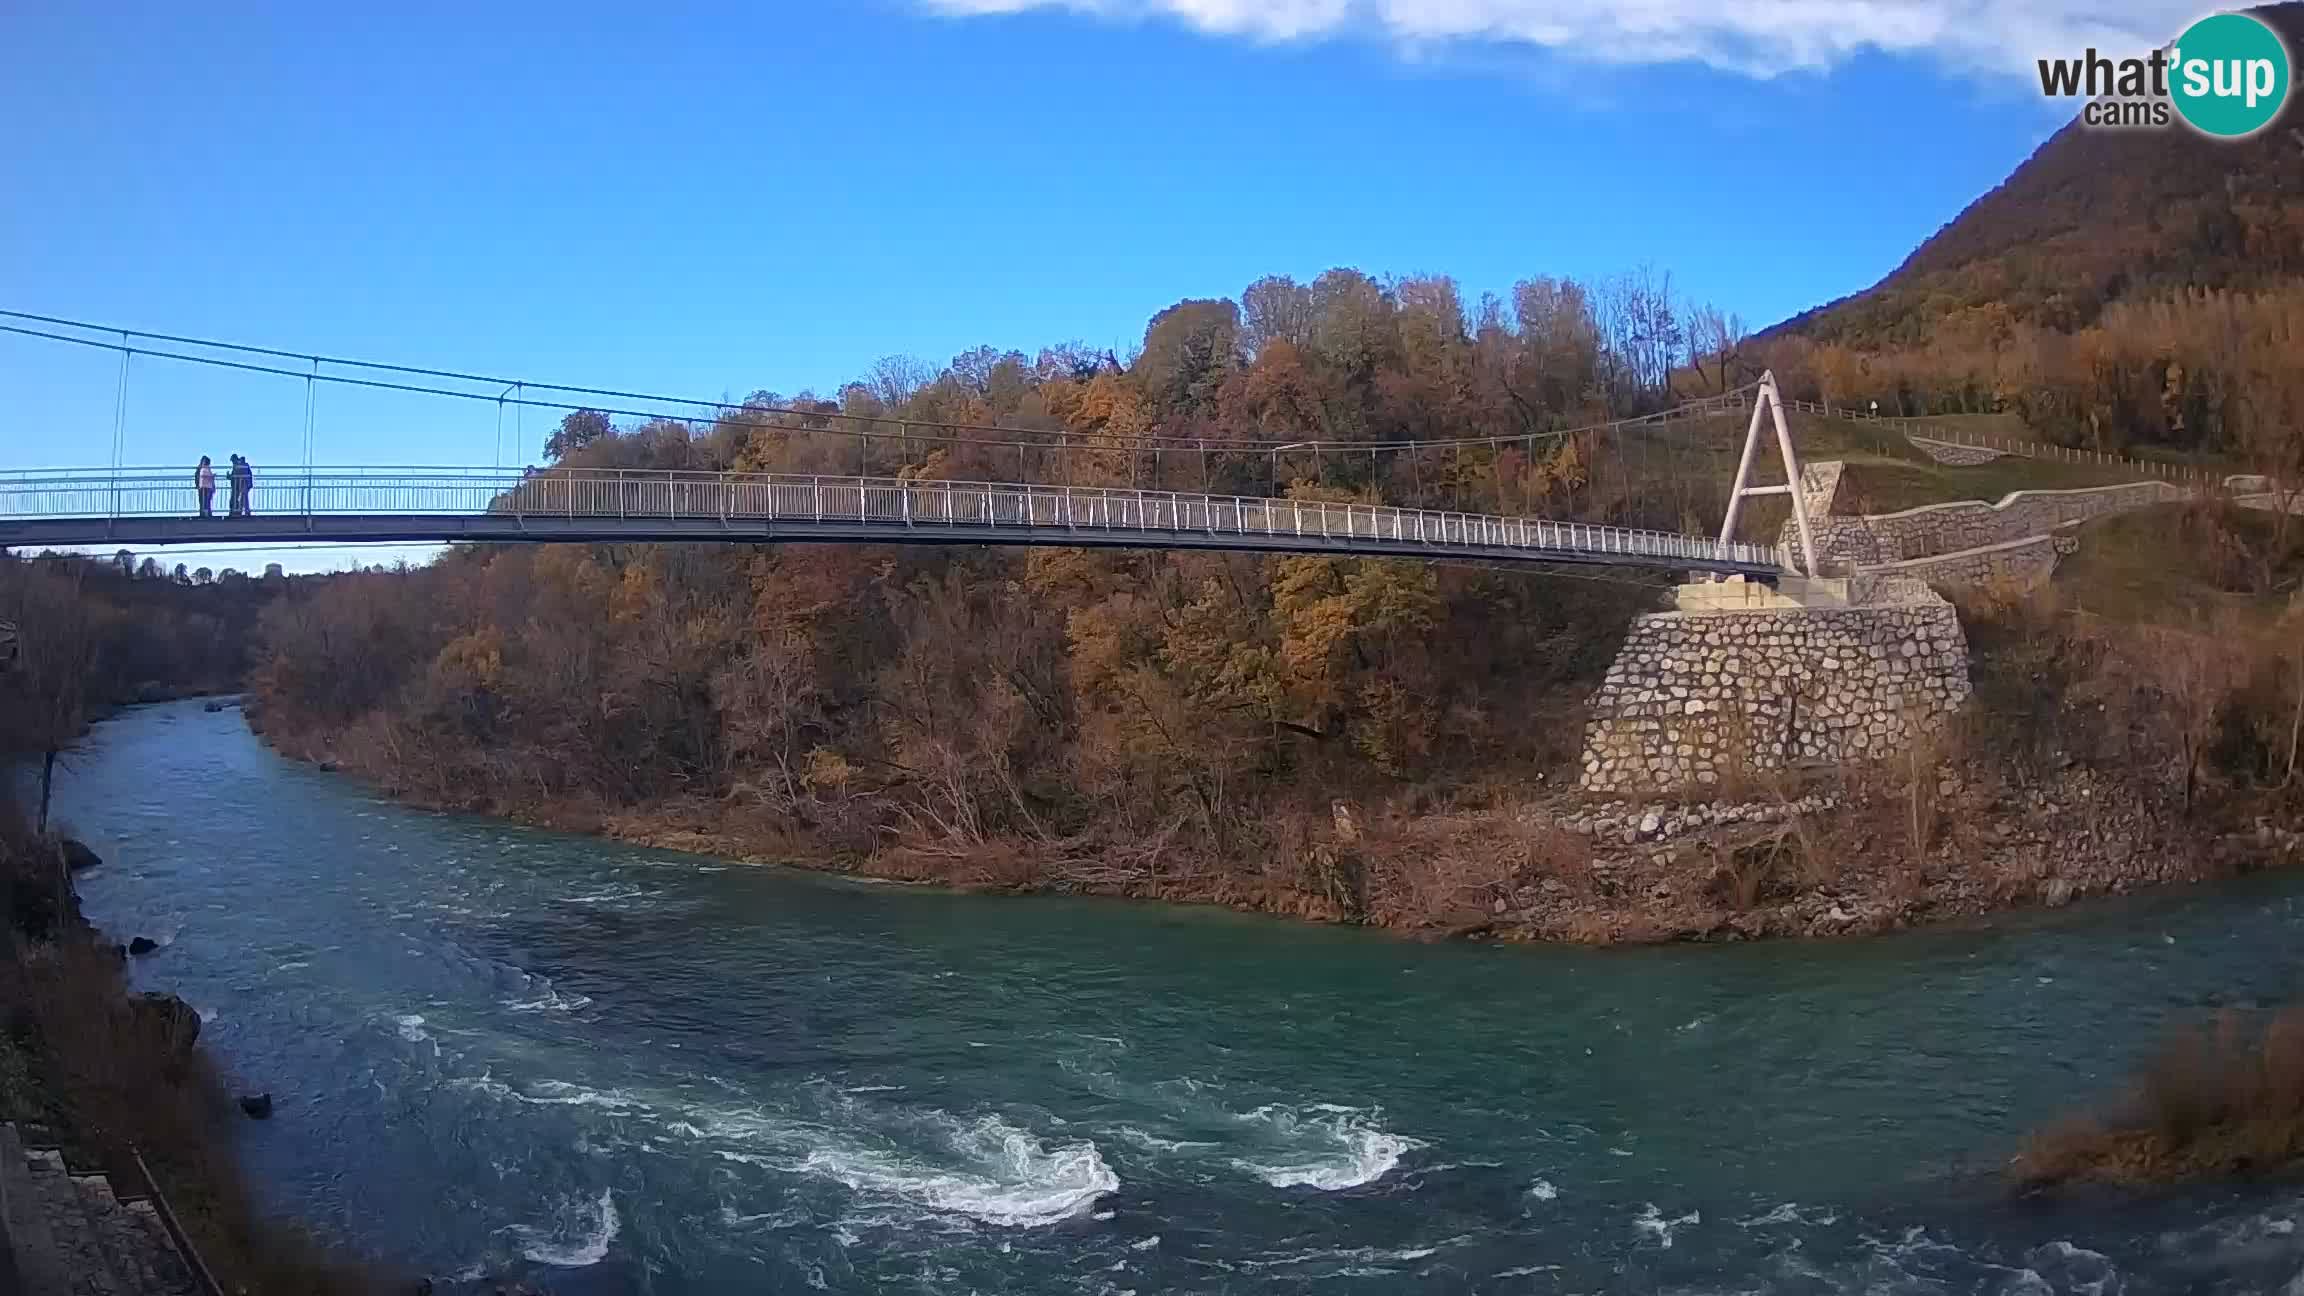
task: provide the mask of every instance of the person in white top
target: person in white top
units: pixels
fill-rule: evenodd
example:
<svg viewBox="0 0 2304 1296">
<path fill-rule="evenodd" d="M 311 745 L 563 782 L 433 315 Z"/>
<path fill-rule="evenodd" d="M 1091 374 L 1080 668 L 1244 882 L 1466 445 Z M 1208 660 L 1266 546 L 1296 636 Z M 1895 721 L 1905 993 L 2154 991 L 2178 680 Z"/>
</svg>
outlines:
<svg viewBox="0 0 2304 1296">
<path fill-rule="evenodd" d="M 216 484 L 210 458 L 204 454 L 200 459 L 195 474 L 195 484 L 199 500 L 199 516 L 203 518 L 213 518 L 212 502 Z"/>
</svg>

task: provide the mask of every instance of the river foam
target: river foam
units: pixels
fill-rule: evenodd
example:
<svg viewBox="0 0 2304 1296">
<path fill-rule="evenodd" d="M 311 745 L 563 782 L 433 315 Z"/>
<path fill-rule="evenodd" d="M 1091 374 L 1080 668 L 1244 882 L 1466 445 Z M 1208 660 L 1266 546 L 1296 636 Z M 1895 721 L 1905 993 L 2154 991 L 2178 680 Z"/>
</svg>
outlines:
<svg viewBox="0 0 2304 1296">
<path fill-rule="evenodd" d="M 1702 1223 L 1700 1212 L 1692 1211 L 1677 1217 L 1665 1218 L 1653 1203 L 1645 1203 L 1641 1212 L 1632 1221 L 1636 1233 L 1653 1239 L 1660 1248 L 1669 1249 L 1673 1246 L 1676 1231 L 1685 1226 Z"/>
<path fill-rule="evenodd" d="M 961 1215 L 997 1227 L 1029 1227 L 1050 1224 L 1079 1215 L 1120 1184 L 1094 1143 L 1087 1140 L 1048 1141 L 992 1115 L 965 1122 L 938 1114 L 929 1119 L 944 1132 L 932 1154 L 908 1153 L 835 1136 L 807 1153 L 794 1168 L 836 1181 L 857 1192 L 900 1199 L 941 1213 Z"/>
<path fill-rule="evenodd" d="M 1407 1152 L 1422 1145 L 1415 1140 L 1388 1131 L 1378 1124 L 1376 1112 L 1323 1103 L 1301 1108 L 1273 1103 L 1237 1117 L 1272 1149 L 1234 1158 L 1233 1164 L 1277 1188 L 1305 1187 L 1332 1192 L 1369 1184 L 1393 1170 Z"/>
<path fill-rule="evenodd" d="M 524 996 L 516 995 L 501 1001 L 503 1006 L 514 1012 L 573 1012 L 589 1006 L 593 1001 L 590 997 L 579 993 L 563 993 L 546 978 L 536 976 L 532 979 L 531 994 Z"/>
<path fill-rule="evenodd" d="M 843 1225 L 901 1227 L 943 1220 L 1004 1227 L 1036 1227 L 1083 1215 L 1121 1183 L 1093 1139 L 1049 1137 L 997 1115 L 956 1116 L 937 1109 L 879 1102 L 825 1086 L 814 1087 L 813 1100 L 790 1108 L 703 1106 L 684 1109 L 662 1123 L 666 1131 L 704 1143 L 720 1161 L 837 1184 L 863 1200 Z"/>
<path fill-rule="evenodd" d="M 495 1079 L 491 1073 L 449 1081 L 449 1085 L 532 1105 L 590 1107 L 612 1112 L 626 1112 L 647 1105 L 620 1091 L 602 1091 L 558 1080 L 537 1080 L 523 1089 Z"/>
<path fill-rule="evenodd" d="M 596 1201 L 571 1200 L 547 1230 L 519 1224 L 509 1230 L 524 1257 L 535 1263 L 564 1268 L 581 1268 L 596 1264 L 605 1258 L 620 1229 L 620 1220 L 610 1190 L 603 1187 Z"/>
</svg>

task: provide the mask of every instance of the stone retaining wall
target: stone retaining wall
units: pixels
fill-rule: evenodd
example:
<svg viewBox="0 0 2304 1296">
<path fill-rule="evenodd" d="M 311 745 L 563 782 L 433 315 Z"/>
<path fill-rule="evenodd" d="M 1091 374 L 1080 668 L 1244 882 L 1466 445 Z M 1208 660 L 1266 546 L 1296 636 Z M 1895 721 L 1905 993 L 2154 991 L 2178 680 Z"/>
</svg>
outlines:
<svg viewBox="0 0 2304 1296">
<path fill-rule="evenodd" d="M 1812 526 L 1832 511 L 1845 470 L 1845 463 L 1839 459 L 1801 463 L 1801 485 L 1804 501 Z M 1788 533 L 1787 540 L 1796 544 L 1796 533 Z M 1796 523 L 1787 518 L 1787 528 L 1796 528 Z"/>
<path fill-rule="evenodd" d="M 1936 462 L 1952 466 L 1976 466 L 2002 457 L 2010 452 L 1991 447 L 1969 445 L 1908 434 L 1907 442 Z"/>
<path fill-rule="evenodd" d="M 1935 587 L 1996 585 L 2019 590 L 2033 589 L 2051 578 L 2060 557 L 2076 551 L 2078 542 L 2075 536 L 2045 534 L 1978 548 L 1864 568 L 1851 579 L 1855 598 L 1869 600 L 1883 580 L 1900 578 Z"/>
<path fill-rule="evenodd" d="M 1888 756 L 1962 705 L 1970 695 L 1965 638 L 1951 604 L 1906 577 L 1889 577 L 1874 589 L 1906 600 L 1882 606 L 1745 612 L 1655 613 L 1637 618 L 1592 703 L 1579 786 L 1596 793 L 1711 784 L 1737 769 L 1759 771 L 1806 763 L 1836 764 Z"/>
<path fill-rule="evenodd" d="M 2017 491 L 1995 504 L 1967 501 L 1924 506 L 1889 514 L 1811 518 L 1820 563 L 1829 571 L 1854 565 L 1873 566 L 1941 555 L 2035 537 L 2061 526 L 2135 508 L 2184 499 L 2184 490 L 2165 481 L 2147 481 L 2095 488 Z M 1781 542 L 1797 543 L 1788 526 Z"/>
</svg>

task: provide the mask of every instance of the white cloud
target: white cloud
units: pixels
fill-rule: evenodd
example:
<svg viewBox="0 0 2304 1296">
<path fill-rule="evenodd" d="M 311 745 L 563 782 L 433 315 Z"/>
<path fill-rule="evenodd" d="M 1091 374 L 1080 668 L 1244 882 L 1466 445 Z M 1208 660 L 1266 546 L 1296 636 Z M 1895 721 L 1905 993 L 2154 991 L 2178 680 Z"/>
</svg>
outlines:
<svg viewBox="0 0 2304 1296">
<path fill-rule="evenodd" d="M 2092 45 L 2110 54 L 2140 53 L 2173 37 L 2185 24 L 2204 13 L 2203 0 L 2125 0 L 2121 16 L 2106 17 L 2107 0 L 922 0 L 930 10 L 961 17 L 1057 9 L 1119 21 L 1167 19 L 1208 34 L 1274 43 L 1369 35 L 1408 48 L 1463 43 L 1534 47 L 1574 60 L 1613 64 L 1696 63 L 1755 77 L 1831 69 L 1863 50 L 1927 58 L 1964 71 L 2031 76 L 2037 57 L 2073 57 Z"/>
</svg>

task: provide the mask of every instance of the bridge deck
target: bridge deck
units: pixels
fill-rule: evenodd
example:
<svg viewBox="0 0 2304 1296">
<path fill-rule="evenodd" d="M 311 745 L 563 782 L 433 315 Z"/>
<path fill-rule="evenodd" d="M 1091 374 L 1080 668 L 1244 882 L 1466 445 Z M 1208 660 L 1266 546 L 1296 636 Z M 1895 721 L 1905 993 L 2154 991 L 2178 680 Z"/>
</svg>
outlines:
<svg viewBox="0 0 2304 1296">
<path fill-rule="evenodd" d="M 556 469 L 532 475 L 465 469 L 316 469 L 311 472 L 268 472 L 255 487 L 253 516 L 229 516 L 222 472 L 211 518 L 201 516 L 189 473 L 180 471 L 56 472 L 0 476 L 0 546 L 147 545 L 228 541 L 613 541 L 834 542 L 1149 547 L 1658 566 L 1773 577 L 1782 567 L 1774 548 L 1671 533 L 1570 522 L 1343 503 L 1100 488 L 845 477 Z"/>
</svg>

